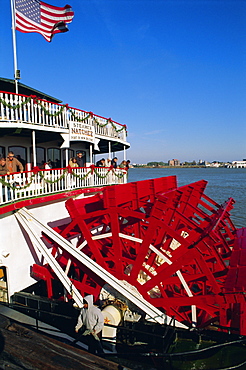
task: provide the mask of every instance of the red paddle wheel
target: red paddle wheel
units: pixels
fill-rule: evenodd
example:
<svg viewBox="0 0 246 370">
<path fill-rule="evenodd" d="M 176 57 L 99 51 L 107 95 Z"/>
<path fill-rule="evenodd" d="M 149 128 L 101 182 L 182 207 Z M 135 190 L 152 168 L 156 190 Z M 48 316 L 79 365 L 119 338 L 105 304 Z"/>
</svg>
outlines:
<svg viewBox="0 0 246 370">
<path fill-rule="evenodd" d="M 55 230 L 98 264 L 118 279 L 126 281 L 135 287 L 144 298 L 153 305 L 179 321 L 190 326 L 203 327 L 215 322 L 223 327 L 235 328 L 242 334 L 246 334 L 245 317 L 246 306 L 244 293 L 246 272 L 246 235 L 245 228 L 237 231 L 230 219 L 230 212 L 233 207 L 233 198 L 220 206 L 204 194 L 206 182 L 202 181 L 177 188 L 175 176 L 120 185 L 106 187 L 97 194 L 77 200 L 70 199 L 65 203 L 72 221 Z M 97 275 L 92 272 L 50 240 L 53 255 L 66 272 L 75 286 L 83 294 L 93 294 L 96 298 L 105 282 Z M 33 265 L 33 274 L 47 281 L 49 298 L 53 296 L 52 281 L 55 277 L 50 267 Z"/>
</svg>

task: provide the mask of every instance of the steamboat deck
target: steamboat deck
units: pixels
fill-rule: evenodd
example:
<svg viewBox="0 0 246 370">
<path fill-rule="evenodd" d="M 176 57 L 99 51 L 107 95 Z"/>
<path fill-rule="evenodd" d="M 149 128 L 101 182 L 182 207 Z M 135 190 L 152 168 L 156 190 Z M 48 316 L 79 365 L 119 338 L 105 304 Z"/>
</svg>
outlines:
<svg viewBox="0 0 246 370">
<path fill-rule="evenodd" d="M 32 198 L 43 197 L 52 194 L 60 194 L 60 198 L 69 192 L 79 195 L 74 190 L 126 183 L 127 178 L 125 169 L 115 169 L 109 166 L 101 168 L 95 167 L 95 155 L 100 154 L 111 158 L 119 151 L 123 151 L 125 157 L 129 144 L 126 139 L 127 135 L 126 126 L 115 122 L 111 118 L 107 119 L 92 113 L 70 107 L 66 104 L 58 104 L 59 100 L 23 85 L 21 91 L 31 95 L 17 94 L 10 92 L 0 91 L 0 155 L 6 158 L 8 151 L 13 151 L 16 155 L 20 155 L 26 171 L 0 177 L 0 206 Z M 79 168 L 69 168 L 69 159 L 79 152 L 83 152 L 84 166 Z M 13 85 L 10 80 L 0 79 L 0 86 L 11 89 Z M 44 164 L 49 159 L 53 165 L 49 170 L 44 168 Z M 5 213 L 14 207 L 4 208 L 0 213 Z M 43 99 L 38 96 L 44 97 L 50 101 Z"/>
</svg>

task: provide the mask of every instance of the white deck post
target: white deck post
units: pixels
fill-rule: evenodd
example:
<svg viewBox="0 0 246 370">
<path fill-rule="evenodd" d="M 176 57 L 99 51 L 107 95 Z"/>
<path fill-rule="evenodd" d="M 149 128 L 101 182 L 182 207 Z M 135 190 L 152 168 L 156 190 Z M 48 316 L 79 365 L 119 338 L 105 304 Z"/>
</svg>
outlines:
<svg viewBox="0 0 246 370">
<path fill-rule="evenodd" d="M 109 149 L 108 155 L 109 153 L 109 158 L 112 159 L 111 156 L 112 155 L 111 152 L 111 143 L 109 140 L 109 147 L 108 151 Z"/>
<path fill-rule="evenodd" d="M 92 164 L 93 163 L 93 159 L 92 148 L 92 144 L 90 144 L 90 163 Z"/>
<path fill-rule="evenodd" d="M 35 168 L 37 164 L 36 159 L 36 141 L 35 130 L 33 130 L 32 133 L 32 138 L 33 154 L 33 164 Z"/>
</svg>

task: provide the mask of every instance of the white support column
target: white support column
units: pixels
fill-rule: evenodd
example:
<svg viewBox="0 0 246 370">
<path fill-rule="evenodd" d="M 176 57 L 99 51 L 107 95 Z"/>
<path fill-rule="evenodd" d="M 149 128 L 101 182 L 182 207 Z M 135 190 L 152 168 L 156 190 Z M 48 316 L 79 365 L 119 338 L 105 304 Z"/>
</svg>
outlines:
<svg viewBox="0 0 246 370">
<path fill-rule="evenodd" d="M 124 144 L 124 158 L 122 159 L 126 160 L 126 148 Z"/>
<path fill-rule="evenodd" d="M 111 150 L 111 143 L 109 140 L 109 142 L 108 151 L 109 149 L 108 154 L 110 159 L 112 159 L 111 155 L 112 157 Z"/>
<path fill-rule="evenodd" d="M 29 147 L 27 151 L 26 164 L 26 170 L 29 171 L 31 170 L 31 153 Z"/>
<path fill-rule="evenodd" d="M 92 144 L 90 144 L 90 163 L 93 164 L 93 155 L 92 152 L 93 154 L 92 149 Z"/>
<path fill-rule="evenodd" d="M 37 164 L 36 157 L 36 139 L 35 132 L 33 129 L 32 134 L 32 138 L 33 154 L 33 164 L 35 168 Z"/>
</svg>

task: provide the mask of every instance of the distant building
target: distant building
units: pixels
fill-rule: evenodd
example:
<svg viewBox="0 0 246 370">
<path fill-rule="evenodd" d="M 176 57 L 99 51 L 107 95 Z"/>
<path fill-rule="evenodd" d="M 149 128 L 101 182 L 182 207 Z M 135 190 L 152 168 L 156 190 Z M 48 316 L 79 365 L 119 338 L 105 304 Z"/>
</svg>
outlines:
<svg viewBox="0 0 246 370">
<path fill-rule="evenodd" d="M 246 168 L 246 160 L 241 160 L 243 161 L 233 161 L 231 165 L 232 168 Z"/>
<path fill-rule="evenodd" d="M 198 163 L 198 165 L 203 166 L 208 166 L 209 162 L 204 160 L 199 160 Z"/>
<path fill-rule="evenodd" d="M 210 164 L 210 167 L 213 167 L 218 168 L 222 165 L 218 162 L 214 161 Z"/>
<path fill-rule="evenodd" d="M 135 167 L 143 167 L 148 165 L 146 164 L 132 163 L 132 167 L 131 165 L 130 168 Z"/>
<path fill-rule="evenodd" d="M 171 159 L 173 160 L 169 160 L 168 163 L 169 166 L 180 166 L 180 161 L 177 159 Z"/>
</svg>

